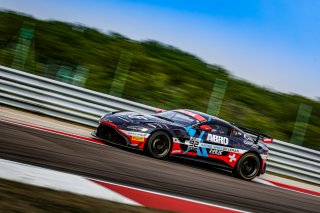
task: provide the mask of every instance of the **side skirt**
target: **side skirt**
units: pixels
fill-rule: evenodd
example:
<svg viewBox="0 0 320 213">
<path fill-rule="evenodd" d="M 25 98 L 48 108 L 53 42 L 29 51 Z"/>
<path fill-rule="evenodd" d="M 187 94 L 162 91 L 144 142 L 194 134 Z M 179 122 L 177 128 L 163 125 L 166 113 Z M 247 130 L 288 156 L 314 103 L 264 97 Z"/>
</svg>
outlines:
<svg viewBox="0 0 320 213">
<path fill-rule="evenodd" d="M 233 168 L 230 166 L 226 164 L 221 161 L 213 159 L 204 158 L 192 156 L 193 157 L 189 157 L 181 155 L 170 155 L 170 157 L 175 158 L 177 158 L 192 162 L 200 163 L 206 165 L 212 166 L 216 168 L 224 171 L 231 172 L 233 171 Z"/>
</svg>

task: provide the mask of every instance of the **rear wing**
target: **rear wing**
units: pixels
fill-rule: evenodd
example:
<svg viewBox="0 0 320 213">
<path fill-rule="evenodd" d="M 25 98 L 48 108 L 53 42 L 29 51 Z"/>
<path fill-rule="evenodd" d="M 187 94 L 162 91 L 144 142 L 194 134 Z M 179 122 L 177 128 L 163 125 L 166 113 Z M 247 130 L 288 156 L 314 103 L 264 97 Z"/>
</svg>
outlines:
<svg viewBox="0 0 320 213">
<path fill-rule="evenodd" d="M 260 139 L 265 143 L 269 143 L 273 142 L 273 138 L 267 135 L 260 133 L 254 131 L 246 128 L 244 127 L 240 127 L 238 126 L 239 129 L 243 130 L 243 131 L 251 136 L 255 142 L 255 144 L 256 142 L 257 144 Z"/>
</svg>

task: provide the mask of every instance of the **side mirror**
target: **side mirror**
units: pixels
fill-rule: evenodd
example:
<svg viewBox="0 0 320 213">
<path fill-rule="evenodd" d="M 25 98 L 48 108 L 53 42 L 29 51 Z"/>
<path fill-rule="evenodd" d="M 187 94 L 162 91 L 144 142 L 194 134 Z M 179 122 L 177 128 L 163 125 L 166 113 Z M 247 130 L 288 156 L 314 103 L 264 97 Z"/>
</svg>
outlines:
<svg viewBox="0 0 320 213">
<path fill-rule="evenodd" d="M 273 142 L 273 138 L 263 138 L 262 140 L 263 142 L 268 144 L 269 143 Z"/>
<path fill-rule="evenodd" d="M 199 128 L 202 130 L 207 131 L 211 131 L 212 129 L 213 128 L 208 125 L 201 125 Z"/>
<path fill-rule="evenodd" d="M 164 111 L 163 109 L 158 109 L 154 112 L 159 113 L 160 113 Z"/>
</svg>

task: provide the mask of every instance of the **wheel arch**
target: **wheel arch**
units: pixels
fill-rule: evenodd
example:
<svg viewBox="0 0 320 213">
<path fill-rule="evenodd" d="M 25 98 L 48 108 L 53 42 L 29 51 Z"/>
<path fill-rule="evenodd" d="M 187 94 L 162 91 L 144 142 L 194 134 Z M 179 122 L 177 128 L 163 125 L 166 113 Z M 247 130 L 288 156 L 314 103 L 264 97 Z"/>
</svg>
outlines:
<svg viewBox="0 0 320 213">
<path fill-rule="evenodd" d="M 164 132 L 168 134 L 171 140 L 171 143 L 173 143 L 173 137 L 172 132 L 171 134 L 168 130 L 160 129 L 155 129 L 151 132 L 150 132 L 148 137 L 144 145 L 143 149 L 144 153 L 146 151 L 147 143 L 149 143 L 149 140 L 152 134 L 153 134 L 160 131 Z M 172 145 L 171 148 L 172 150 Z"/>
<path fill-rule="evenodd" d="M 250 150 L 244 154 L 251 153 L 255 154 L 258 158 L 260 162 L 260 166 L 259 171 L 257 175 L 258 177 L 261 173 L 262 168 L 261 167 L 262 163 L 262 159 L 260 155 L 257 151 L 251 150 Z M 242 155 L 241 158 L 239 158 L 237 162 L 242 158 Z"/>
<path fill-rule="evenodd" d="M 148 138 L 146 139 L 149 139 L 151 135 L 155 133 L 155 132 L 159 132 L 160 131 L 165 132 L 170 136 L 171 140 L 173 140 L 173 136 L 171 132 L 167 130 L 163 129 L 157 129 L 153 130 L 153 131 L 148 134 L 150 134 Z"/>
</svg>

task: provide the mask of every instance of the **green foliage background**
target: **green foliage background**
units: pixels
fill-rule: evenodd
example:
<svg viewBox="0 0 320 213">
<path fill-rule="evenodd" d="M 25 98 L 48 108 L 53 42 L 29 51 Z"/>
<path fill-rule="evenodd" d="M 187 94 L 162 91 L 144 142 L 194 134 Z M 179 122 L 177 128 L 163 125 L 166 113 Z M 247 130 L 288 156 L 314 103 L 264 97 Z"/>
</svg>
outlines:
<svg viewBox="0 0 320 213">
<path fill-rule="evenodd" d="M 22 26 L 34 28 L 34 38 L 31 46 L 34 57 L 29 57 L 25 65 L 25 71 L 47 77 L 54 78 L 57 71 L 57 67 L 61 65 L 69 66 L 73 69 L 80 65 L 89 70 L 85 87 L 99 92 L 108 93 L 117 67 L 120 56 L 123 51 L 129 52 L 133 55 L 129 73 L 122 97 L 128 99 L 161 108 L 188 108 L 206 112 L 214 83 L 217 78 L 229 81 L 219 116 L 231 122 L 272 136 L 280 140 L 289 141 L 291 136 L 300 103 L 308 104 L 313 108 L 304 143 L 306 147 L 320 150 L 320 102 L 308 99 L 300 95 L 279 93 L 233 77 L 228 71 L 217 65 L 209 64 L 189 53 L 180 50 L 172 46 L 163 44 L 156 41 L 135 41 L 116 33 L 103 33 L 98 30 L 84 26 L 56 21 L 41 21 L 25 15 L 7 11 L 0 11 L 0 64 L 11 67 L 13 58 L 15 45 L 18 41 Z"/>
</svg>

